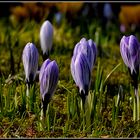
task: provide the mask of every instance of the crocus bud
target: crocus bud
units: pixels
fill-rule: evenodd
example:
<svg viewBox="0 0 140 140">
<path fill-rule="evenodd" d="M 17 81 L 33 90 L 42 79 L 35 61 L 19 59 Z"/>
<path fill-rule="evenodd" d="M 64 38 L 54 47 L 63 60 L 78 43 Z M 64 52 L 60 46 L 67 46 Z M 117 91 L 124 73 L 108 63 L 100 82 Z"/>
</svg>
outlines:
<svg viewBox="0 0 140 140">
<path fill-rule="evenodd" d="M 39 57 L 37 48 L 35 46 L 33 43 L 27 43 L 23 51 L 22 57 L 25 74 L 27 84 L 28 83 L 32 83 L 34 81 L 38 67 L 38 57 Z"/>
<path fill-rule="evenodd" d="M 128 69 L 130 73 L 130 75 L 133 81 L 132 82 L 133 85 L 136 90 L 138 87 L 138 78 L 139 72 L 140 56 L 140 48 L 139 43 L 137 39 L 134 35 L 131 35 L 127 37 L 125 36 L 123 36 L 120 43 L 120 49 L 121 55 L 123 59 L 124 62 L 128 68 Z"/>
<path fill-rule="evenodd" d="M 87 57 L 90 69 L 92 72 L 93 66 L 94 66 L 97 54 L 97 51 L 95 43 L 94 43 L 90 38 L 87 42 L 85 38 L 83 38 L 80 40 L 81 41 L 77 43 L 74 49 L 74 54 L 73 52 L 74 60 L 76 56 L 79 52 L 83 52 Z"/>
<path fill-rule="evenodd" d="M 40 42 L 41 48 L 43 52 L 43 55 L 46 55 L 46 59 L 44 59 L 45 61 L 48 57 L 49 55 L 49 51 L 50 52 L 52 47 L 53 33 L 53 27 L 51 23 L 47 20 L 42 24 L 40 31 Z"/>
<path fill-rule="evenodd" d="M 40 90 L 43 106 L 44 114 L 44 116 L 47 109 L 47 106 L 50 100 L 54 93 L 58 82 L 58 78 L 59 72 L 57 64 L 55 60 L 51 61 L 52 60 L 48 59 L 46 60 L 45 60 L 41 67 L 39 76 L 40 86 Z"/>
<path fill-rule="evenodd" d="M 79 92 L 84 104 L 85 100 L 85 99 L 88 94 L 89 89 L 91 80 L 91 73 L 87 57 L 83 52 L 79 52 L 77 55 L 77 57 L 76 55 L 74 60 L 74 56 L 72 57 L 71 66 L 71 72 L 74 80 L 76 84 L 79 88 Z"/>
<path fill-rule="evenodd" d="M 132 75 L 133 72 L 137 73 L 138 72 L 137 69 L 139 69 L 140 59 L 140 47 L 139 43 L 137 39 L 134 35 L 131 35 L 127 37 L 125 36 L 123 36 L 120 42 L 120 49 L 121 55 L 125 64 L 126 64 L 126 65 L 130 70 Z"/>
</svg>

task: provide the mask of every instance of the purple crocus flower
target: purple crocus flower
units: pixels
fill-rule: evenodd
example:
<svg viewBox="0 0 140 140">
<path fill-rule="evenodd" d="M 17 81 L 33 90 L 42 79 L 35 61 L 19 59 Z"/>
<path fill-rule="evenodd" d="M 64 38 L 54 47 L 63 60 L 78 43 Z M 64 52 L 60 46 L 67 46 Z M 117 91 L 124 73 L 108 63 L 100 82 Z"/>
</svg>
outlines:
<svg viewBox="0 0 140 140">
<path fill-rule="evenodd" d="M 88 41 L 84 38 L 83 37 L 80 41 L 80 42 L 77 43 L 74 49 L 73 55 L 75 60 L 76 55 L 80 52 L 83 52 L 87 57 L 90 69 L 92 71 L 94 65 L 96 60 L 97 53 L 97 49 L 95 43 L 91 40 L 93 39 L 89 39 Z"/>
<path fill-rule="evenodd" d="M 137 73 L 137 68 L 139 68 L 140 60 L 140 45 L 137 39 L 134 35 L 131 35 L 127 37 L 125 36 L 123 36 L 120 42 L 120 49 L 121 55 L 123 59 L 124 62 L 129 69 L 130 69 L 132 75 L 133 72 Z"/>
<path fill-rule="evenodd" d="M 76 45 L 74 49 L 70 67 L 71 67 L 71 73 L 74 80 L 76 84 L 79 89 L 79 92 L 82 99 L 83 105 L 84 106 L 85 101 L 88 94 L 89 88 L 90 88 L 91 78 L 91 73 L 96 60 L 97 52 L 96 46 L 94 42 L 90 39 L 88 41 L 84 38 L 82 38 Z"/>
<path fill-rule="evenodd" d="M 132 77 L 132 84 L 134 87 L 134 104 L 135 104 L 133 112 L 134 113 L 133 116 L 134 122 L 136 119 L 139 120 L 139 101 L 138 84 L 139 67 L 140 63 L 140 45 L 137 38 L 133 35 L 129 35 L 131 36 L 123 36 L 120 42 L 120 51 L 124 62 L 128 68 L 128 69 L 130 73 L 131 79 Z"/>
<path fill-rule="evenodd" d="M 86 55 L 82 52 L 80 52 L 76 55 L 78 56 L 74 56 L 72 57 L 71 66 L 71 72 L 74 80 L 79 89 L 80 96 L 82 99 L 83 105 L 84 105 L 86 97 L 88 94 L 89 89 L 91 80 L 91 71 L 89 65 L 88 59 Z"/>
<path fill-rule="evenodd" d="M 134 83 L 133 83 L 135 88 L 137 88 L 138 84 L 138 76 L 139 72 L 140 56 L 140 45 L 137 39 L 134 35 L 129 35 L 131 36 L 123 36 L 120 42 L 120 49 L 121 55 L 123 59 L 124 62 L 128 68 L 129 71 Z"/>
<path fill-rule="evenodd" d="M 22 57 L 24 69 L 25 72 L 26 82 L 31 84 L 34 80 L 35 78 L 38 67 L 38 57 L 39 57 L 37 48 L 35 46 L 33 43 L 27 43 L 23 51 Z"/>
<path fill-rule="evenodd" d="M 40 31 L 40 42 L 41 48 L 43 52 L 43 60 L 46 60 L 48 58 L 49 54 L 50 50 L 51 52 L 53 37 L 53 27 L 51 23 L 49 22 L 51 21 L 46 20 L 42 25 Z"/>
<path fill-rule="evenodd" d="M 40 90 L 42 101 L 42 103 L 44 115 L 45 116 L 47 108 L 47 106 L 50 101 L 50 100 L 54 93 L 58 82 L 58 78 L 59 72 L 57 64 L 55 60 L 51 61 L 52 60 L 48 59 L 44 61 L 41 67 L 39 76 L 40 86 Z"/>
</svg>

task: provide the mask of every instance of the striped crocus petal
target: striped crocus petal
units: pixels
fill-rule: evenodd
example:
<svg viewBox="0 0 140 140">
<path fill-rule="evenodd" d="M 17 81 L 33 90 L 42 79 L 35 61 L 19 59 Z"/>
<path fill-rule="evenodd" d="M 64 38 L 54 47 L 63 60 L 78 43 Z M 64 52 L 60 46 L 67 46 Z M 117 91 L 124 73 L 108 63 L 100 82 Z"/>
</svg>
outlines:
<svg viewBox="0 0 140 140">
<path fill-rule="evenodd" d="M 52 47 L 53 35 L 53 27 L 51 23 L 47 20 L 42 24 L 40 31 L 40 40 L 41 48 L 43 52 L 44 55 L 46 53 L 47 55 L 49 50 L 50 51 Z"/>
<path fill-rule="evenodd" d="M 139 47 L 140 49 L 139 44 L 139 43 L 137 39 L 134 35 L 131 35 L 129 38 L 129 48 L 131 56 L 135 56 L 137 53 L 138 51 L 139 53 Z"/>
<path fill-rule="evenodd" d="M 75 56 L 80 52 L 82 51 L 84 54 L 89 55 L 87 54 L 88 50 L 87 45 L 88 45 L 85 38 L 82 38 L 75 46 L 73 56 Z"/>
<path fill-rule="evenodd" d="M 93 52 L 93 49 L 90 45 L 88 41 L 87 42 L 85 38 L 82 38 L 80 41 L 82 46 L 82 50 L 84 50 L 81 52 L 85 53 L 88 59 L 89 64 L 90 68 L 91 72 L 92 71 L 94 63 L 95 59 L 94 61 L 94 53 L 96 52 Z"/>
<path fill-rule="evenodd" d="M 85 87 L 88 87 L 88 89 L 90 85 L 91 75 L 90 68 L 88 63 L 88 59 L 87 59 L 86 55 L 81 52 L 80 52 L 76 58 L 74 66 L 75 66 L 75 78 L 80 91 L 80 92 L 82 91 L 85 93 L 83 94 L 87 94 L 85 92 Z"/>
<path fill-rule="evenodd" d="M 74 55 L 71 60 L 70 68 L 71 70 L 71 74 L 77 86 L 78 86 L 77 83 L 75 76 L 75 65 L 74 65 L 76 57 L 74 59 Z"/>
<path fill-rule="evenodd" d="M 126 66 L 130 68 L 131 66 L 131 57 L 129 51 L 129 43 L 128 45 L 129 42 L 128 37 L 123 36 L 120 42 L 120 49 L 121 55 L 125 64 L 126 64 Z"/>
<path fill-rule="evenodd" d="M 129 50 L 131 57 L 131 71 L 135 70 L 134 71 L 136 72 L 136 68 L 139 66 L 140 62 L 140 47 L 139 43 L 137 39 L 134 35 L 131 35 L 129 39 Z"/>
<path fill-rule="evenodd" d="M 35 78 L 38 67 L 38 57 L 39 57 L 37 48 L 35 46 L 33 43 L 27 43 L 23 51 L 22 57 L 24 69 L 26 78 L 27 81 L 28 79 L 28 82 L 32 82 Z"/>
<path fill-rule="evenodd" d="M 74 61 L 75 59 L 75 55 L 76 57 L 79 52 L 80 50 L 81 52 L 80 46 L 82 45 L 78 42 L 75 46 L 73 51 Z"/>
<path fill-rule="evenodd" d="M 96 44 L 91 40 L 93 39 L 89 39 L 88 42 L 88 43 L 91 48 L 93 52 L 93 63 L 92 68 L 95 63 L 97 55 L 97 51 Z"/>
<path fill-rule="evenodd" d="M 50 96 L 50 98 L 53 94 L 56 88 L 58 81 L 58 77 L 59 73 L 57 64 L 55 60 L 50 62 L 48 61 L 45 62 L 46 64 L 45 68 L 44 66 L 42 67 L 44 67 L 40 74 L 41 74 L 39 78 L 40 82 L 40 90 L 43 101 L 44 99 L 46 94 L 49 94 Z"/>
<path fill-rule="evenodd" d="M 47 68 L 47 66 L 51 61 L 49 58 L 45 60 L 42 65 L 40 69 L 39 79 L 41 82 L 41 78 L 42 79 L 45 68 L 46 66 Z"/>
</svg>

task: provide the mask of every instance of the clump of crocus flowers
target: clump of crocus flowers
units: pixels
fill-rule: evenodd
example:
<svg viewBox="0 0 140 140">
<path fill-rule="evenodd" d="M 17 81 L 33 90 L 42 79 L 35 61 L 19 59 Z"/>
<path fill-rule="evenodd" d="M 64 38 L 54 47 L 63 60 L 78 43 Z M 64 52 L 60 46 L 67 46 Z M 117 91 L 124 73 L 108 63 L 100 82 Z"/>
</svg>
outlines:
<svg viewBox="0 0 140 140">
<path fill-rule="evenodd" d="M 139 120 L 139 102 L 138 85 L 138 77 L 139 73 L 140 57 L 140 45 L 138 39 L 133 35 L 129 35 L 131 36 L 123 36 L 120 42 L 120 49 L 121 55 L 123 59 L 124 62 L 128 68 L 130 75 L 132 79 L 132 83 L 134 87 L 135 91 L 134 104 L 133 117 L 134 121 L 137 120 Z"/>
<path fill-rule="evenodd" d="M 47 20 L 42 24 L 40 31 L 40 41 L 41 47 L 43 54 L 43 61 L 44 61 L 39 72 L 40 91 L 41 95 L 42 107 L 41 118 L 45 118 L 46 117 L 46 113 L 47 107 L 53 94 L 56 88 L 58 81 L 58 75 L 59 73 L 57 64 L 55 60 L 51 61 L 49 58 L 49 55 L 52 47 L 53 33 L 53 27 L 51 23 Z M 23 51 L 23 53 L 22 57 L 26 80 L 25 79 L 27 86 L 27 96 L 29 96 L 29 89 L 30 87 L 33 83 L 35 79 L 37 73 L 38 67 L 38 59 L 39 57 L 37 49 L 33 43 L 27 43 Z"/>
<path fill-rule="evenodd" d="M 40 43 L 43 54 L 43 58 L 44 62 L 48 57 L 49 59 L 49 55 L 52 47 L 53 37 L 53 27 L 50 21 L 46 20 L 42 25 L 40 31 Z"/>
<path fill-rule="evenodd" d="M 49 58 L 49 54 L 51 50 L 52 45 L 53 33 L 53 28 L 50 22 L 48 20 L 43 23 L 43 24 L 40 30 L 40 40 L 41 48 L 43 52 L 43 59 L 44 61 L 40 69 L 39 74 L 40 91 L 41 103 L 42 110 L 41 111 L 41 119 L 45 119 L 46 115 L 46 111 L 49 103 L 56 89 L 58 83 L 59 73 L 59 69 L 57 64 L 55 60 L 50 60 Z M 90 89 L 91 81 L 91 77 L 92 71 L 96 61 L 97 54 L 97 50 L 96 45 L 93 41 L 92 39 L 86 40 L 86 38 L 82 38 L 75 46 L 71 60 L 70 69 L 71 67 L 71 73 L 75 83 L 78 88 L 79 92 L 79 96 L 81 97 L 83 110 L 84 109 L 86 108 L 84 106 Z M 134 120 L 139 120 L 139 104 L 138 83 L 139 68 L 140 62 L 140 45 L 138 39 L 133 35 L 129 35 L 131 36 L 123 36 L 120 42 L 120 51 L 124 62 L 128 68 L 131 77 L 133 82 L 132 84 L 133 84 L 135 90 L 134 107 Z M 36 47 L 33 43 L 27 43 L 23 51 L 22 59 L 25 73 L 25 77 L 27 86 L 27 96 L 29 96 L 29 89 L 30 87 L 33 83 L 35 79 L 37 73 L 38 65 L 38 57 L 39 59 L 38 51 Z"/>
<path fill-rule="evenodd" d="M 79 89 L 79 94 L 82 100 L 83 109 L 84 109 L 84 105 L 90 88 L 91 80 L 91 74 L 93 67 L 94 66 L 97 54 L 97 51 L 95 43 L 90 39 L 88 40 L 85 39 L 87 38 L 82 38 L 76 45 L 74 49 L 70 67 L 71 67 L 71 73 L 74 80 L 76 84 L 76 85 Z"/>
</svg>

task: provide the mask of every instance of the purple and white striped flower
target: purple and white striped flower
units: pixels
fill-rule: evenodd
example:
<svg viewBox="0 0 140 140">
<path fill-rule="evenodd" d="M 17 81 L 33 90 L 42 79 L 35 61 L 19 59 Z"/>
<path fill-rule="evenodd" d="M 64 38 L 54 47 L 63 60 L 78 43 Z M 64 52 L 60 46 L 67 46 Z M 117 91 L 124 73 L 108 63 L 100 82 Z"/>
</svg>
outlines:
<svg viewBox="0 0 140 140">
<path fill-rule="evenodd" d="M 137 38 L 133 35 L 129 35 L 131 36 L 123 36 L 120 42 L 120 49 L 121 55 L 123 59 L 124 62 L 129 69 L 130 69 L 132 75 L 133 72 L 137 73 L 138 72 L 137 69 L 139 70 L 140 60 L 140 45 Z"/>
<path fill-rule="evenodd" d="M 42 25 L 40 31 L 40 42 L 41 48 L 43 52 L 43 55 L 46 55 L 46 58 L 44 59 L 45 61 L 48 57 L 52 47 L 53 35 L 53 27 L 51 23 L 49 22 L 51 21 L 46 20 Z"/>
<path fill-rule="evenodd" d="M 82 98 L 83 106 L 84 104 L 86 99 L 86 95 L 87 97 L 91 82 L 91 73 L 96 60 L 97 52 L 96 46 L 94 42 L 90 39 L 87 42 L 85 38 L 82 38 L 76 45 L 74 49 L 70 67 L 71 67 L 71 73 L 74 80 L 76 84 L 79 89 L 80 97 Z"/>
<path fill-rule="evenodd" d="M 44 115 L 45 117 L 45 113 L 47 109 L 47 106 L 50 101 L 50 100 L 54 93 L 58 82 L 58 78 L 59 74 L 58 66 L 55 60 L 51 61 L 52 60 L 48 59 L 44 61 L 41 67 L 39 76 L 40 86 L 40 91 L 43 105 Z"/>
<path fill-rule="evenodd" d="M 82 52 L 85 56 L 87 60 L 86 59 L 89 69 L 90 67 L 90 72 L 92 72 L 93 67 L 95 63 L 97 55 L 97 49 L 95 44 L 90 38 L 87 42 L 85 38 L 83 38 L 80 40 L 81 41 L 77 43 L 74 49 L 73 54 L 71 61 L 71 66 L 70 64 L 71 68 L 71 73 L 74 80 L 77 86 L 78 86 L 77 81 L 75 74 L 76 69 L 75 68 L 75 64 L 74 66 L 77 57 L 80 52 Z"/>
<path fill-rule="evenodd" d="M 75 75 L 76 83 L 78 86 L 81 94 L 82 91 L 86 96 L 88 94 L 89 86 L 90 86 L 91 76 L 90 69 L 88 64 L 88 60 L 86 56 L 84 55 L 86 54 L 80 53 L 79 53 L 76 58 L 75 62 L 73 63 L 74 67 Z"/>
<path fill-rule="evenodd" d="M 91 77 L 91 71 L 89 65 L 89 63 L 87 57 L 83 52 L 79 52 L 76 57 L 74 55 L 72 58 L 71 65 L 71 72 L 74 80 L 79 89 L 80 96 L 82 99 L 83 105 L 84 105 L 86 98 L 87 94 L 88 96 L 89 87 L 90 89 Z M 74 60 L 74 57 L 76 58 Z"/>
<path fill-rule="evenodd" d="M 137 120 L 139 120 L 140 117 L 139 116 L 140 113 L 139 108 L 140 103 L 139 102 L 138 82 L 139 69 L 140 61 L 140 45 L 138 39 L 133 35 L 129 35 L 131 36 L 123 36 L 120 42 L 120 49 L 121 55 L 123 59 L 124 62 L 128 68 L 128 69 L 130 73 L 130 75 L 132 79 L 132 84 L 134 87 L 134 96 L 135 94 L 134 100 L 134 104 L 135 104 L 133 112 L 133 117 L 134 121 Z"/>
<path fill-rule="evenodd" d="M 23 51 L 22 57 L 25 74 L 27 84 L 28 83 L 32 83 L 34 80 L 36 76 L 36 74 L 38 67 L 38 60 L 39 56 L 38 51 L 34 44 L 32 43 L 27 43 Z"/>
</svg>

